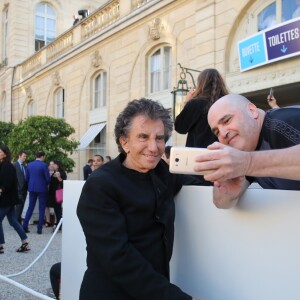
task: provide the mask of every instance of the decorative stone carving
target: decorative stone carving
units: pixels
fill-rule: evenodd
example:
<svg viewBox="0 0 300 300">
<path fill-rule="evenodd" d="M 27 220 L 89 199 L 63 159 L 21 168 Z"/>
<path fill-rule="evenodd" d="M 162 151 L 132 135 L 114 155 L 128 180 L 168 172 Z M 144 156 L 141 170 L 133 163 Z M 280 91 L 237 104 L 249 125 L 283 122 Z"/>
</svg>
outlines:
<svg viewBox="0 0 300 300">
<path fill-rule="evenodd" d="M 248 76 L 246 72 L 242 74 L 241 73 L 237 74 L 233 73 L 228 74 L 227 78 L 227 84 L 231 91 L 235 93 L 242 93 L 255 90 L 263 89 L 267 86 L 274 85 L 282 85 L 292 83 L 298 79 L 300 74 L 300 70 L 296 67 L 295 68 L 291 68 L 280 70 L 276 72 L 261 73 L 261 74 L 254 73 Z"/>
<path fill-rule="evenodd" d="M 25 92 L 28 99 L 32 99 L 32 90 L 30 86 L 29 87 L 25 87 Z"/>
<path fill-rule="evenodd" d="M 56 86 L 60 85 L 61 79 L 58 71 L 56 71 L 52 76 L 53 85 L 57 85 Z"/>
<path fill-rule="evenodd" d="M 161 33 L 164 29 L 164 27 L 160 19 L 159 18 L 155 18 L 149 26 L 149 33 L 150 37 L 152 40 L 156 40 L 160 38 L 161 37 Z"/>
<path fill-rule="evenodd" d="M 99 50 L 97 50 L 92 54 L 91 58 L 91 62 L 92 66 L 96 68 L 102 65 L 102 58 L 99 52 Z"/>
</svg>

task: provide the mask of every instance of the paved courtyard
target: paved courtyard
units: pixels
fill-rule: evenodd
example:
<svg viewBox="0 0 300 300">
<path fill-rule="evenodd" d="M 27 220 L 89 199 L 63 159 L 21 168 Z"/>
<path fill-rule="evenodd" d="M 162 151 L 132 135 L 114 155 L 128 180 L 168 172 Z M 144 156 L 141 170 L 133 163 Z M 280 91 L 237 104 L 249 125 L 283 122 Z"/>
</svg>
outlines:
<svg viewBox="0 0 300 300">
<path fill-rule="evenodd" d="M 46 228 L 44 227 L 42 235 L 38 235 L 36 225 L 29 225 L 28 239 L 31 247 L 31 251 L 24 253 L 17 253 L 16 250 L 21 244 L 19 237 L 12 227 L 8 223 L 6 217 L 3 224 L 5 239 L 5 253 L 0 255 L 0 274 L 3 275 L 15 274 L 23 270 L 32 263 L 43 250 L 52 236 L 52 228 Z M 50 294 L 51 290 L 51 287 L 49 275 L 49 270 L 54 263 L 61 261 L 61 241 L 62 233 L 58 232 L 54 238 L 48 249 L 40 259 L 26 272 L 21 275 L 10 278 L 40 293 L 54 298 L 54 296 Z M 12 285 L 5 283 L 0 279 L 0 300 L 34 300 L 40 299 Z"/>
</svg>

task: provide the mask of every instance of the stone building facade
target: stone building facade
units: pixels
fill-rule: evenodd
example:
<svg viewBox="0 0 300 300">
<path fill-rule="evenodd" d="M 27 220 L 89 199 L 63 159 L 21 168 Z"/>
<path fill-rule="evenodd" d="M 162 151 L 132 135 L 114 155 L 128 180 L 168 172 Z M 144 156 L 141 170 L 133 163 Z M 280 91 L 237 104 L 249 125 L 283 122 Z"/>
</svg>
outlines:
<svg viewBox="0 0 300 300">
<path fill-rule="evenodd" d="M 118 114 L 131 99 L 145 97 L 160 101 L 167 108 L 173 109 L 173 96 L 171 92 L 179 79 L 181 70 L 177 64 L 200 71 L 209 67 L 217 68 L 224 77 L 231 92 L 243 94 L 262 108 L 267 108 L 266 98 L 270 87 L 274 88 L 275 96 L 281 106 L 298 103 L 300 63 L 298 53 L 259 65 L 248 70 L 242 71 L 238 43 L 274 26 L 298 19 L 286 11 L 287 7 L 297 9 L 295 0 L 254 0 L 147 0 L 71 1 L 51 0 L 47 1 L 1 0 L 0 5 L 2 14 L 1 35 L 0 93 L 1 121 L 16 123 L 30 115 L 48 115 L 56 117 L 62 117 L 76 129 L 75 138 L 82 142 L 73 157 L 77 165 L 69 178 L 82 179 L 82 168 L 88 159 L 95 153 L 116 156 L 117 150 L 113 133 L 115 121 Z M 73 27 L 72 15 L 79 10 L 88 10 L 89 14 Z M 172 145 L 183 145 L 186 137 L 173 133 Z M 272 24 L 261 26 L 268 18 L 272 20 Z M 38 26 L 39 22 L 45 22 L 46 26 Z M 46 42 L 39 48 L 39 41 Z M 46 32 L 48 21 L 50 30 Z"/>
</svg>

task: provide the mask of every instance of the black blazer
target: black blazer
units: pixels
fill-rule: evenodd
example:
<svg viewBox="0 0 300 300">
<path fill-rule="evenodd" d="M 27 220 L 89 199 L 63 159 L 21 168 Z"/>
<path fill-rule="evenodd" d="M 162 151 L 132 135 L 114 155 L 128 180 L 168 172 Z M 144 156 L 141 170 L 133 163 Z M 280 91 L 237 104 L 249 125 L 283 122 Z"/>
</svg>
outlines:
<svg viewBox="0 0 300 300">
<path fill-rule="evenodd" d="M 18 203 L 17 179 L 16 172 L 15 168 L 13 167 L 12 163 L 5 161 L 1 163 L 0 164 L 0 188 L 2 189 L 2 193 L 0 197 L 0 207 L 9 207 L 14 205 Z"/>
<path fill-rule="evenodd" d="M 13 163 L 14 168 L 15 166 L 17 178 L 18 184 L 18 196 L 19 202 L 23 202 L 26 200 L 27 192 L 27 184 L 24 172 L 21 169 L 20 165 L 18 161 L 17 161 Z M 24 164 L 24 168 L 26 172 L 26 167 Z"/>
<path fill-rule="evenodd" d="M 125 158 L 121 155 L 110 163 L 104 165 L 93 172 L 84 185 L 77 208 L 77 214 L 85 234 L 87 246 L 87 267 L 81 287 L 80 300 L 127 300 L 131 299 L 152 300 L 182 300 L 191 299 L 191 297 L 169 282 L 169 263 L 172 253 L 174 234 L 174 219 L 175 215 L 174 196 L 181 188 L 185 181 L 190 184 L 197 184 L 194 179 L 168 173 L 168 166 L 162 159 L 155 169 L 145 174 L 125 168 L 121 163 Z"/>
</svg>

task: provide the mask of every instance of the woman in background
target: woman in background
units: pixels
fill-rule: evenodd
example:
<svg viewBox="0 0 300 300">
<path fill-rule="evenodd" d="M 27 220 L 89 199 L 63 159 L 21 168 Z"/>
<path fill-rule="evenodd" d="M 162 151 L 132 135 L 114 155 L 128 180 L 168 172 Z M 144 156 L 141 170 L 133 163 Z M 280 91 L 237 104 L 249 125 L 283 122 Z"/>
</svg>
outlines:
<svg viewBox="0 0 300 300">
<path fill-rule="evenodd" d="M 207 120 L 208 111 L 212 104 L 220 98 L 228 93 L 225 82 L 220 74 L 216 69 L 210 68 L 202 71 L 199 75 L 197 81 L 197 87 L 189 92 L 186 97 L 183 110 L 181 112 L 176 118 L 175 123 L 175 130 L 181 134 L 187 134 L 186 147 L 196 147 L 205 148 L 217 140 L 216 136 L 213 135 Z"/>
<path fill-rule="evenodd" d="M 16 171 L 14 167 L 11 162 L 11 154 L 9 148 L 4 145 L 0 146 L 0 254 L 4 254 L 4 246 L 5 242 L 3 229 L 2 222 L 6 215 L 9 223 L 15 230 L 18 234 L 23 244 L 15 251 L 20 252 L 25 252 L 30 250 L 29 244 L 27 241 L 27 236 L 23 228 L 17 220 L 15 213 L 15 205 L 18 199 L 18 185 Z"/>
<path fill-rule="evenodd" d="M 54 171 L 52 175 L 51 174 L 51 178 L 49 186 L 49 197 L 47 202 L 47 206 L 55 208 L 54 209 L 54 210 L 56 218 L 56 224 L 58 224 L 59 223 L 62 216 L 62 203 L 57 203 L 56 200 L 56 190 L 64 188 L 63 187 L 63 180 L 66 180 L 67 178 L 66 172 L 64 170 L 60 161 L 54 161 Z M 54 230 L 56 226 L 54 224 Z"/>
</svg>

